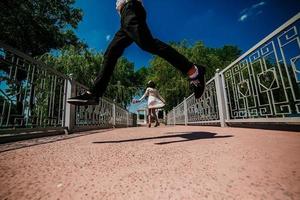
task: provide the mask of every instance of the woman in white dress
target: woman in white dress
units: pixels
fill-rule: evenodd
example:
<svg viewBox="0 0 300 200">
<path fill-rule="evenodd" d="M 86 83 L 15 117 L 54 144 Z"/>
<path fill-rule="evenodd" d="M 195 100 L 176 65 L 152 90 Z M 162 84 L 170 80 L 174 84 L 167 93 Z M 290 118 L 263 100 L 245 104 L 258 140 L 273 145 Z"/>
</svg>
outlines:
<svg viewBox="0 0 300 200">
<path fill-rule="evenodd" d="M 156 114 L 156 109 L 161 108 L 165 106 L 165 101 L 161 95 L 160 95 L 158 90 L 155 88 L 155 84 L 153 81 L 149 81 L 147 85 L 147 88 L 144 94 L 141 98 L 137 100 L 133 100 L 134 103 L 136 103 L 140 102 L 147 97 L 148 97 L 148 127 L 151 127 L 151 117 L 152 115 L 155 119 L 155 127 L 159 126 L 158 118 Z"/>
</svg>

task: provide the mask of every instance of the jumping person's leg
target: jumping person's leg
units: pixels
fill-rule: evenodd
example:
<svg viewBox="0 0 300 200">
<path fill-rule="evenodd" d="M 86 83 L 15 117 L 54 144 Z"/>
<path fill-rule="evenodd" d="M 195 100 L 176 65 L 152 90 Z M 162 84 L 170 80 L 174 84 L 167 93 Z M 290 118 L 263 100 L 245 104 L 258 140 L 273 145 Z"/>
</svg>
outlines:
<svg viewBox="0 0 300 200">
<path fill-rule="evenodd" d="M 80 105 L 81 104 L 85 105 L 92 104 L 98 104 L 99 97 L 103 95 L 108 84 L 118 59 L 122 54 L 125 48 L 129 46 L 134 41 L 144 50 L 157 55 L 165 59 L 184 74 L 189 76 L 191 81 L 191 85 L 193 88 L 195 93 L 195 97 L 198 98 L 203 94 L 205 86 L 205 82 L 204 78 L 205 68 L 198 65 L 196 66 L 170 46 L 152 37 L 151 33 L 146 23 L 146 13 L 141 3 L 135 0 L 131 0 L 121 9 L 121 28 L 119 32 L 118 31 L 110 44 L 104 56 L 103 67 L 97 78 L 93 87 L 90 92 L 68 99 L 69 103 Z"/>
<path fill-rule="evenodd" d="M 193 63 L 192 63 L 185 57 L 179 53 L 173 48 L 157 39 L 154 39 L 147 25 L 146 20 L 146 13 L 141 3 L 137 1 L 133 1 L 124 6 L 124 10 L 122 14 L 122 25 L 121 23 L 122 28 L 135 43 L 142 49 L 146 51 L 159 56 L 166 60 L 171 64 L 178 69 L 185 75 L 188 73 L 189 69 L 193 67 Z"/>
<path fill-rule="evenodd" d="M 155 119 L 155 127 L 159 126 L 159 123 L 158 118 L 156 114 L 156 109 L 152 109 L 152 113 Z"/>
<path fill-rule="evenodd" d="M 141 3 L 137 1 L 133 1 L 124 7 L 122 14 L 122 28 L 128 35 L 138 46 L 144 50 L 161 57 L 167 61 L 172 65 L 182 72 L 184 75 L 188 75 L 191 79 L 192 86 L 195 92 L 195 97 L 197 98 L 201 97 L 204 91 L 205 83 L 204 76 L 205 72 L 205 68 L 203 66 L 199 65 L 196 66 L 191 62 L 184 56 L 178 52 L 172 47 L 157 39 L 154 39 L 147 25 L 146 20 L 146 13 Z"/>
<path fill-rule="evenodd" d="M 97 97 L 102 96 L 106 89 L 112 75 L 118 59 L 121 57 L 124 51 L 127 47 L 133 43 L 133 42 L 130 37 L 128 37 L 126 33 L 121 29 L 115 34 L 115 35 L 112 41 L 108 47 L 104 55 L 103 66 L 103 68 L 98 75 L 94 83 L 94 87 L 92 89 L 92 93 L 97 96 Z"/>
<path fill-rule="evenodd" d="M 74 104 L 81 105 L 90 104 L 88 105 L 94 104 L 98 104 L 99 98 L 103 95 L 113 73 L 116 64 L 118 59 L 123 53 L 126 47 L 127 47 L 134 42 L 130 38 L 121 28 L 115 35 L 113 39 L 109 45 L 104 55 L 104 59 L 102 64 L 102 68 L 94 83 L 94 86 L 92 87 L 90 92 L 87 92 L 79 96 L 68 99 L 68 102 Z"/>
<path fill-rule="evenodd" d="M 151 120 L 152 110 L 150 107 L 148 110 L 148 126 L 150 129 L 151 125 Z"/>
</svg>

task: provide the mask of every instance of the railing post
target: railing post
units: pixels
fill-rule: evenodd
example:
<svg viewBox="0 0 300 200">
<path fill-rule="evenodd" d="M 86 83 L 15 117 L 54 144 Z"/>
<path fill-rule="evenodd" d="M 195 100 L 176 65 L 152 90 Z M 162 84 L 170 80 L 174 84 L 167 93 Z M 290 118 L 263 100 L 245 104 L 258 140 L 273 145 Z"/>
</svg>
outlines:
<svg viewBox="0 0 300 200">
<path fill-rule="evenodd" d="M 184 96 L 183 106 L 184 104 L 184 112 L 185 122 L 185 126 L 189 125 L 188 124 L 188 118 L 187 105 L 186 99 Z"/>
<path fill-rule="evenodd" d="M 222 80 L 222 78 L 220 78 L 219 69 L 216 70 L 215 79 L 216 90 L 218 105 L 219 115 L 221 127 L 225 127 L 226 126 L 226 122 L 225 122 L 227 114 L 226 115 L 225 101 L 226 103 L 224 93 L 225 89 Z"/>
<path fill-rule="evenodd" d="M 129 114 L 130 113 L 126 112 L 127 122 L 127 127 L 129 127 Z"/>
<path fill-rule="evenodd" d="M 113 110 L 112 116 L 113 114 L 112 118 L 113 116 L 113 126 L 115 129 L 116 125 L 116 107 L 115 103 L 113 103 L 112 112 Z"/>
<path fill-rule="evenodd" d="M 225 80 L 224 75 L 223 73 L 219 75 L 221 75 L 221 80 L 222 88 L 221 88 L 223 92 L 224 98 L 225 114 L 225 122 L 230 119 L 230 113 L 228 104 L 228 100 L 226 91 L 225 86 Z"/>
<path fill-rule="evenodd" d="M 64 120 L 65 118 L 64 126 L 67 127 L 67 131 L 66 134 L 67 134 L 74 128 L 75 124 L 75 105 L 74 105 L 67 103 L 67 99 L 72 97 L 76 95 L 76 88 L 72 77 L 69 79 L 65 79 L 65 95 L 64 93 L 65 99 L 65 115 Z"/>
<path fill-rule="evenodd" d="M 174 127 L 176 124 L 176 119 L 175 108 L 173 106 L 173 114 L 174 118 L 173 123 L 174 121 Z"/>
</svg>

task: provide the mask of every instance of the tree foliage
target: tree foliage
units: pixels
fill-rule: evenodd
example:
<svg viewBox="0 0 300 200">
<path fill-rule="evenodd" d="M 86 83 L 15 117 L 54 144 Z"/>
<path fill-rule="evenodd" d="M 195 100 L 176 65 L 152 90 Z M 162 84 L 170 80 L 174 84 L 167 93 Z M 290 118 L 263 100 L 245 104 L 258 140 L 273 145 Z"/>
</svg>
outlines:
<svg viewBox="0 0 300 200">
<path fill-rule="evenodd" d="M 1 10 L 0 15 L 0 40 L 7 44 L 12 46 L 31 56 L 38 56 L 50 51 L 52 49 L 58 49 L 66 45 L 86 46 L 79 41 L 73 31 L 81 20 L 83 15 L 81 10 L 73 7 L 75 0 L 2 0 L 0 3 Z"/>
<path fill-rule="evenodd" d="M 74 31 L 84 15 L 81 10 L 74 7 L 75 0 L 2 0 L 0 3 L 1 10 L 0 15 L 0 40 L 5 43 L 14 47 L 34 57 L 39 57 L 50 66 L 68 75 L 72 74 L 75 80 L 89 87 L 91 87 L 96 77 L 102 66 L 103 56 L 102 54 L 87 49 L 86 45 L 79 41 Z M 149 66 L 143 67 L 136 71 L 134 64 L 123 58 L 119 60 L 108 87 L 105 96 L 109 97 L 125 107 L 129 104 L 133 96 L 142 93 L 148 80 L 152 80 L 156 83 L 161 95 L 166 99 L 167 103 L 166 109 L 169 110 L 175 106 L 192 93 L 189 88 L 189 83 L 185 75 L 183 75 L 176 69 L 167 62 L 156 55 L 151 61 Z M 207 66 L 207 81 L 214 76 L 216 69 L 222 69 L 226 67 L 240 55 L 241 51 L 235 46 L 227 45 L 221 48 L 211 48 L 207 47 L 200 41 L 192 45 L 184 41 L 177 43 L 171 43 L 172 46 L 196 64 L 203 64 Z M 26 74 L 22 72 L 18 72 L 17 76 L 19 83 L 26 78 Z M 49 53 L 52 49 L 61 51 Z M 9 66 L 4 67 L 4 71 L 7 71 Z"/>
<path fill-rule="evenodd" d="M 152 60 L 148 69 L 142 69 L 148 71 L 142 73 L 146 75 L 145 82 L 152 80 L 156 83 L 161 94 L 167 101 L 166 109 L 170 110 L 184 99 L 184 97 L 188 97 L 192 92 L 189 88 L 189 83 L 187 79 L 186 75 L 184 75 L 168 63 L 168 62 L 157 56 L 155 56 L 153 60 Z M 176 50 L 190 59 L 193 63 L 206 65 L 207 67 L 206 79 L 207 81 L 213 77 L 217 69 L 222 69 L 229 65 L 233 61 L 241 54 L 241 50 L 240 50 L 235 46 L 225 46 L 221 48 L 209 48 L 205 46 L 202 42 L 196 42 L 193 46 L 189 45 L 186 41 L 179 43 L 173 43 L 171 44 Z"/>
<path fill-rule="evenodd" d="M 134 64 L 123 58 L 119 59 L 117 65 L 107 89 L 105 95 L 107 97 L 114 100 L 125 107 L 129 105 L 133 96 L 143 93 L 146 84 L 149 80 L 153 80 L 156 84 L 161 94 L 167 101 L 166 109 L 169 110 L 191 94 L 189 83 L 186 76 L 179 71 L 162 58 L 155 56 L 151 61 L 149 67 L 143 67 L 136 71 L 134 71 Z M 72 74 L 74 79 L 87 86 L 91 87 L 96 77 L 102 66 L 103 56 L 102 54 L 83 48 L 79 48 L 72 46 L 64 48 L 56 57 L 51 54 L 45 54 L 42 58 L 47 64 L 66 74 Z M 206 79 L 207 81 L 215 75 L 216 69 L 223 69 L 240 55 L 241 51 L 236 46 L 225 46 L 221 48 L 207 48 L 202 42 L 198 42 L 193 45 L 190 45 L 184 41 L 180 43 L 172 43 L 171 45 L 178 51 L 190 59 L 193 63 L 207 65 L 207 70 Z"/>
<path fill-rule="evenodd" d="M 56 56 L 50 53 L 45 54 L 39 58 L 42 60 L 49 66 L 54 68 L 59 71 L 69 76 L 72 76 L 73 79 L 86 86 L 91 87 L 96 76 L 99 71 L 100 71 L 103 58 L 102 54 L 91 51 L 84 48 L 77 48 L 73 46 L 67 46 L 61 50 Z"/>
<path fill-rule="evenodd" d="M 52 54 L 47 53 L 40 57 L 48 66 L 52 67 L 61 72 L 68 75 L 72 75 L 72 78 L 80 83 L 89 87 L 93 85 L 95 79 L 102 67 L 103 55 L 94 51 L 83 48 L 77 48 L 73 46 L 69 46 L 62 49 L 62 50 L 59 54 L 55 56 Z M 131 101 L 132 97 L 140 89 L 136 86 L 141 84 L 139 82 L 136 78 L 134 70 L 134 64 L 130 62 L 124 58 L 120 58 L 118 62 L 115 70 L 109 84 L 106 93 L 103 95 L 113 100 L 114 100 L 125 108 Z"/>
<path fill-rule="evenodd" d="M 139 86 L 140 84 L 136 78 L 134 70 L 134 64 L 130 62 L 126 59 L 122 57 L 118 62 L 115 70 L 105 93 L 105 96 L 111 99 L 120 104 L 125 108 L 129 105 L 133 97 L 139 90 L 138 84 Z"/>
</svg>

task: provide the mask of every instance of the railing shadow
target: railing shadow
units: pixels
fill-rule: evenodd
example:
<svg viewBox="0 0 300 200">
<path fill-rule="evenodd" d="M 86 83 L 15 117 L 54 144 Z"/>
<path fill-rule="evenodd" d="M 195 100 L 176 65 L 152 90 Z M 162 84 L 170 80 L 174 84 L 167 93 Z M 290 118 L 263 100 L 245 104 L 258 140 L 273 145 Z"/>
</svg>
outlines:
<svg viewBox="0 0 300 200">
<path fill-rule="evenodd" d="M 175 143 L 192 141 L 196 140 L 205 139 L 213 139 L 226 138 L 233 137 L 233 135 L 222 135 L 218 136 L 216 133 L 206 132 L 187 132 L 189 133 L 184 133 L 172 135 L 163 136 L 151 137 L 141 138 L 124 140 L 114 141 L 106 141 L 92 142 L 95 144 L 105 144 L 122 143 L 133 142 L 137 141 L 154 140 L 162 139 L 177 138 L 182 138 L 184 139 L 173 141 L 159 142 L 154 144 L 161 145 Z M 165 134 L 169 134 L 171 133 L 167 133 Z"/>
</svg>

